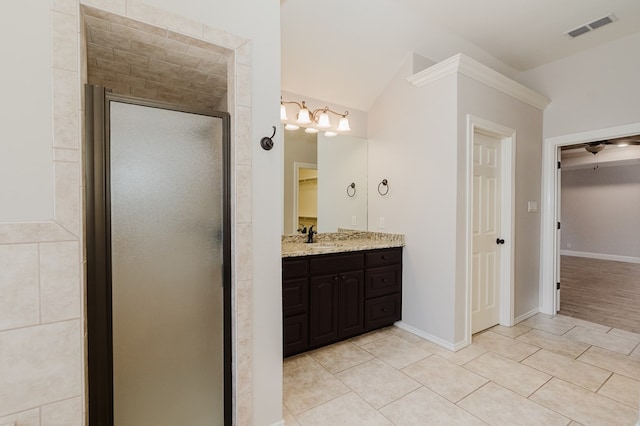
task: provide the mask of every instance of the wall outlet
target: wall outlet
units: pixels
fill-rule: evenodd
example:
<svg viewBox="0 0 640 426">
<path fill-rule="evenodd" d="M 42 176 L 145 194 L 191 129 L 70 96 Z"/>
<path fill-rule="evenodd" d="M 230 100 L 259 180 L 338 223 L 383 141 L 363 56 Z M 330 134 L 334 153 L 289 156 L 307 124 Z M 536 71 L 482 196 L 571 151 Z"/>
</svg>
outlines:
<svg viewBox="0 0 640 426">
<path fill-rule="evenodd" d="M 357 224 L 357 216 L 353 215 L 355 216 L 352 216 L 351 224 L 352 226 L 356 226 Z"/>
<path fill-rule="evenodd" d="M 385 226 L 385 217 L 379 217 L 379 228 L 384 228 Z"/>
<path fill-rule="evenodd" d="M 528 208 L 528 212 L 537 212 L 538 210 L 537 202 L 535 201 L 528 201 L 527 208 Z"/>
</svg>

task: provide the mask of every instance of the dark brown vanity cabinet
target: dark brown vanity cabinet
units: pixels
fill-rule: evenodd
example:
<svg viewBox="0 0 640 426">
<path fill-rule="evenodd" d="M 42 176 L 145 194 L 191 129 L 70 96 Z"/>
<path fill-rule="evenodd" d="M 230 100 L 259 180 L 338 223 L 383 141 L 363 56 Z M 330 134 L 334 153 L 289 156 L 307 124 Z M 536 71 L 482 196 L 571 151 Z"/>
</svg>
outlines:
<svg viewBox="0 0 640 426">
<path fill-rule="evenodd" d="M 390 325 L 401 318 L 401 298 L 402 248 L 387 249 L 287 258 L 283 258 L 283 303 L 284 357 L 353 337 L 364 332 Z"/>
</svg>

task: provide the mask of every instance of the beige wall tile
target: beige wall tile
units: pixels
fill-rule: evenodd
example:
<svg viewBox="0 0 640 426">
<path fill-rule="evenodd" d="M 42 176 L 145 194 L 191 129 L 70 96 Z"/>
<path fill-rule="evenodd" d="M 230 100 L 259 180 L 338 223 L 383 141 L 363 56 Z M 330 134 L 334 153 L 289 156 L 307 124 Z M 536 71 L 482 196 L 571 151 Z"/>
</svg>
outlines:
<svg viewBox="0 0 640 426">
<path fill-rule="evenodd" d="M 78 20 L 77 16 L 70 15 L 54 11 L 51 11 L 52 38 L 52 49 L 56 52 L 52 57 L 52 67 L 74 71 L 78 71 L 78 45 L 79 41 L 78 26 Z"/>
<path fill-rule="evenodd" d="M 232 117 L 232 121 L 235 121 L 236 138 L 235 136 L 236 160 L 237 164 L 251 165 L 252 161 L 251 136 L 252 112 L 251 108 L 245 107 L 237 107 L 236 116 Z M 277 131 L 280 132 L 282 126 L 277 126 Z"/>
<path fill-rule="evenodd" d="M 14 414 L 4 417 L 0 417 L 0 425 L 10 425 L 15 423 L 18 426 L 40 426 L 40 410 L 36 408 L 31 410 L 20 413 Z"/>
<path fill-rule="evenodd" d="M 0 375 L 3 379 L 3 385 L 0 389 L 0 415 L 43 405 L 69 398 L 79 396 L 83 393 L 81 380 L 82 372 L 82 340 L 79 320 L 74 320 L 7 331 L 0 333 Z"/>
<path fill-rule="evenodd" d="M 252 88 L 251 79 L 251 67 L 246 65 L 240 64 L 236 64 L 236 102 L 238 106 L 243 106 L 250 107 L 252 99 L 251 98 L 251 92 Z"/>
<path fill-rule="evenodd" d="M 122 14 L 126 13 L 127 0 L 80 0 L 80 3 L 84 5 L 91 6 L 111 12 Z"/>
<path fill-rule="evenodd" d="M 155 7 L 141 1 L 135 0 L 127 0 L 127 16 L 145 22 L 168 28 L 170 30 L 199 37 L 202 37 L 203 31 L 203 25 L 199 23 L 183 17 Z"/>
<path fill-rule="evenodd" d="M 451 362 L 445 360 L 436 355 L 434 355 L 407 367 L 402 370 L 404 373 L 417 380 L 428 388 L 454 403 L 458 401 L 485 384 L 488 380 Z"/>
<path fill-rule="evenodd" d="M 632 425 L 638 418 L 638 411 L 625 405 L 556 378 L 554 378 L 529 398 L 534 401 L 583 424 L 602 425 Z"/>
<path fill-rule="evenodd" d="M 79 149 L 80 131 L 79 121 L 80 101 L 80 82 L 78 72 L 58 69 L 52 69 L 53 87 L 53 118 L 54 136 L 53 147 Z"/>
<path fill-rule="evenodd" d="M 220 29 L 204 25 L 203 28 L 203 39 L 214 44 L 226 47 L 226 48 L 235 49 L 245 44 L 248 40 L 242 37 L 237 36 Z"/>
<path fill-rule="evenodd" d="M 245 394 L 250 392 L 252 388 L 253 374 L 253 342 L 251 338 L 249 338 L 242 340 L 238 340 L 235 348 L 236 360 L 236 390 L 238 394 Z"/>
<path fill-rule="evenodd" d="M 55 213 L 56 221 L 74 235 L 80 235 L 80 214 L 81 210 L 80 203 L 80 164 L 56 162 L 54 166 L 55 178 Z"/>
<path fill-rule="evenodd" d="M 491 425 L 501 426 L 522 425 L 567 425 L 570 420 L 557 413 L 494 383 L 490 383 L 480 389 L 459 402 L 458 405 Z"/>
<path fill-rule="evenodd" d="M 253 394 L 251 392 L 239 395 L 236 407 L 237 414 L 236 417 L 236 421 L 238 426 L 254 426 L 253 417 Z"/>
<path fill-rule="evenodd" d="M 81 313 L 80 280 L 80 255 L 78 242 L 62 242 L 60 243 L 46 243 L 40 244 L 40 266 L 41 312 L 42 322 L 52 322 L 70 319 L 79 318 Z"/>
<path fill-rule="evenodd" d="M 252 167 L 251 165 L 240 165 L 236 167 L 236 217 L 239 222 L 250 222 L 252 217 L 252 196 L 251 189 Z"/>
<path fill-rule="evenodd" d="M 238 281 L 236 285 L 236 306 L 237 318 L 235 326 L 236 326 L 236 335 L 238 340 L 243 340 L 252 337 L 253 333 L 253 297 L 252 280 L 246 280 L 242 281 Z"/>
<path fill-rule="evenodd" d="M 236 49 L 236 62 L 240 64 L 251 65 L 252 47 L 251 42 L 247 42 L 241 46 Z"/>
<path fill-rule="evenodd" d="M 591 346 L 588 344 L 570 339 L 564 336 L 560 336 L 540 330 L 534 329 L 516 338 L 521 341 L 571 358 L 576 358 L 587 350 Z"/>
<path fill-rule="evenodd" d="M 80 151 L 75 149 L 53 148 L 53 157 L 54 161 L 67 162 L 71 162 L 78 163 L 80 160 Z"/>
<path fill-rule="evenodd" d="M 78 397 L 67 400 L 43 406 L 42 409 L 42 426 L 83 426 L 83 407 L 81 397 Z"/>
<path fill-rule="evenodd" d="M 109 31 L 105 31 L 97 28 L 90 28 L 88 32 L 88 37 L 87 41 L 91 43 L 102 45 L 111 46 L 118 49 L 126 51 L 131 51 L 132 47 L 132 42 L 130 38 L 124 35 L 123 35 Z"/>
<path fill-rule="evenodd" d="M 129 64 L 135 66 L 142 68 L 147 68 L 150 61 L 148 57 L 125 51 L 114 49 L 113 52 L 113 62 L 124 62 Z M 120 75 L 130 75 L 130 69 L 129 72 L 123 73 L 118 74 Z"/>
<path fill-rule="evenodd" d="M 63 228 L 58 224 L 52 221 L 52 222 L 15 223 L 0 223 L 0 241 L 4 244 L 11 244 L 30 243 L 56 241 L 69 241 L 78 239 L 67 230 Z"/>
<path fill-rule="evenodd" d="M 252 228 L 250 223 L 243 223 L 236 225 L 235 240 L 235 274 L 237 280 L 247 280 L 252 278 L 252 249 L 250 244 L 252 236 Z"/>
<path fill-rule="evenodd" d="M 84 21 L 89 27 L 99 29 L 105 31 L 111 31 L 111 23 L 107 20 L 102 18 L 89 15 L 85 13 L 83 17 Z"/>
<path fill-rule="evenodd" d="M 38 247 L 34 244 L 22 244 L 20 245 L 0 245 L 0 330 L 22 327 L 37 324 L 40 318 L 39 307 Z"/>
<path fill-rule="evenodd" d="M 71 15 L 78 15 L 79 4 L 78 0 L 51 0 L 51 10 L 53 10 Z"/>
<path fill-rule="evenodd" d="M 515 361 L 520 361 L 540 349 L 536 347 L 490 331 L 488 331 L 473 337 L 473 344 L 481 347 L 485 349 L 499 354 Z"/>
</svg>

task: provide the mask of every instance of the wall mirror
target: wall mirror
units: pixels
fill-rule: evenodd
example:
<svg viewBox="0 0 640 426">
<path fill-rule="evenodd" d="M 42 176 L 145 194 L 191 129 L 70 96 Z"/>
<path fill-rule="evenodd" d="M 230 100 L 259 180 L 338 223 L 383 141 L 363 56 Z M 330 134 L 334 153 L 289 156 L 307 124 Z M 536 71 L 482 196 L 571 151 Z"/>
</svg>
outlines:
<svg viewBox="0 0 640 426">
<path fill-rule="evenodd" d="M 319 232 L 336 232 L 338 228 L 361 230 L 367 230 L 367 158 L 368 154 L 367 139 L 342 134 L 330 138 L 321 133 L 311 134 L 301 129 L 295 130 L 284 130 L 284 188 L 283 235 L 300 234 L 312 225 Z"/>
</svg>

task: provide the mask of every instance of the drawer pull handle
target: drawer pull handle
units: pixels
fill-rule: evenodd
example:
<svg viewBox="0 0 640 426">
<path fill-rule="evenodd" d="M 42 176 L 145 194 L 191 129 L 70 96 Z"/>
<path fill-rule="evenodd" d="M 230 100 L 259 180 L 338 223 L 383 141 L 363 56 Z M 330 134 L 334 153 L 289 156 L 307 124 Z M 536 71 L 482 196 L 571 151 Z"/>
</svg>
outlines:
<svg viewBox="0 0 640 426">
<path fill-rule="evenodd" d="M 343 275 L 343 276 L 341 277 L 344 281 L 347 277 Z"/>
<path fill-rule="evenodd" d="M 383 278 L 382 281 L 384 283 L 386 283 L 388 280 L 385 278 Z"/>
<path fill-rule="evenodd" d="M 338 276 L 334 276 L 333 278 L 334 280 L 338 280 Z"/>
</svg>

